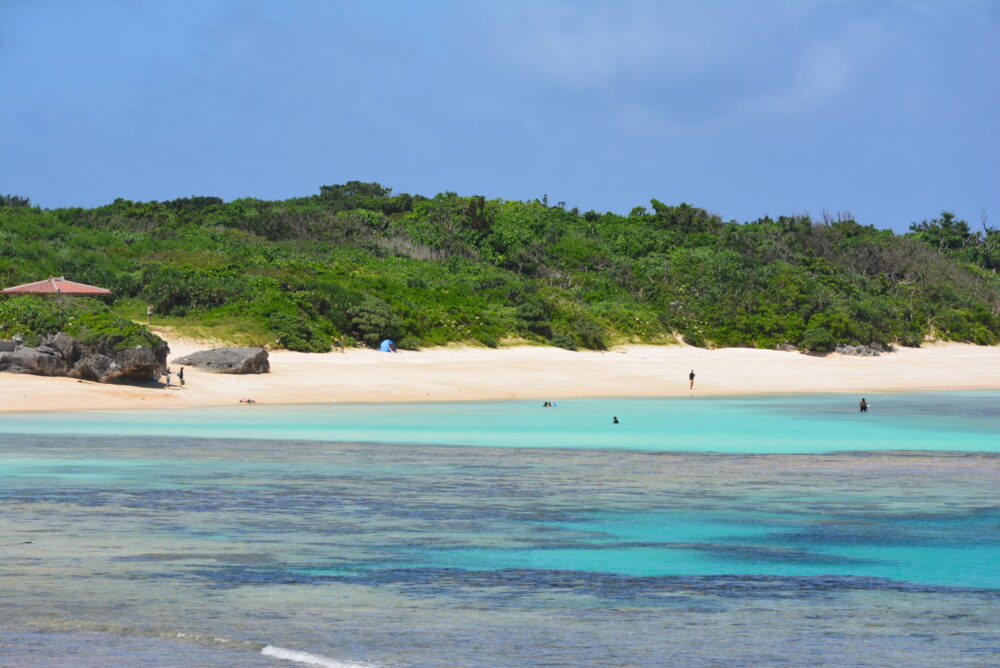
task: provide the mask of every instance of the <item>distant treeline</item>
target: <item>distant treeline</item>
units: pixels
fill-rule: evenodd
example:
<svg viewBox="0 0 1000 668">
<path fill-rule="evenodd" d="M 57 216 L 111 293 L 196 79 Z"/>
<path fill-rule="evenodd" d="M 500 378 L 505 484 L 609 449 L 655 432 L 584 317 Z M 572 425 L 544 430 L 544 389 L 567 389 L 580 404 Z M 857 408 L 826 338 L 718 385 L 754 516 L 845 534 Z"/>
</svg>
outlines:
<svg viewBox="0 0 1000 668">
<path fill-rule="evenodd" d="M 281 201 L 195 197 L 148 203 L 121 200 L 99 208 L 40 209 L 18 196 L 0 196 L 0 277 L 7 286 L 57 275 L 111 289 L 110 311 L 119 316 L 144 318 L 146 302 L 166 324 L 212 332 L 225 338 L 307 351 L 326 351 L 341 335 L 371 345 L 388 336 L 403 349 L 465 341 L 494 346 L 508 340 L 526 340 L 569 348 L 599 349 L 622 342 L 667 342 L 678 336 L 696 346 L 792 347 L 825 352 L 839 343 L 919 346 L 927 337 L 994 345 L 1000 338 L 1000 232 L 985 225 L 978 231 L 949 213 L 915 224 L 902 236 L 845 218 L 815 221 L 804 215 L 737 224 L 686 204 L 670 206 L 656 200 L 625 215 L 570 209 L 541 200 L 524 202 L 442 193 L 430 198 L 393 192 L 375 182 L 322 186 L 318 195 Z"/>
</svg>

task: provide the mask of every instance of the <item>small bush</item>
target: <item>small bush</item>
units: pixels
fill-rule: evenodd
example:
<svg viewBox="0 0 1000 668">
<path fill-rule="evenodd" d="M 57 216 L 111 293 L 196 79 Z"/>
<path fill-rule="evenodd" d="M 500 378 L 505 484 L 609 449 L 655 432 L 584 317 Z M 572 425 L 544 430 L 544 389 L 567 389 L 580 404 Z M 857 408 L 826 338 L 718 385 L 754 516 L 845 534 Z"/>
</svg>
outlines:
<svg viewBox="0 0 1000 668">
<path fill-rule="evenodd" d="M 349 312 L 351 324 L 362 340 L 371 347 L 377 346 L 382 339 L 389 338 L 395 340 L 398 336 L 398 326 L 395 316 L 388 304 L 381 300 L 373 297 L 368 297 L 359 304 L 350 307 Z"/>
<path fill-rule="evenodd" d="M 410 336 L 404 336 L 397 344 L 397 349 L 417 351 L 421 345 L 420 339 Z"/>
<path fill-rule="evenodd" d="M 830 331 L 821 327 L 816 327 L 807 329 L 797 347 L 801 350 L 813 352 L 830 352 L 834 350 L 837 343 Z"/>
<path fill-rule="evenodd" d="M 572 335 L 563 332 L 561 332 L 554 335 L 551 340 L 551 345 L 573 351 L 577 350 L 577 346 L 576 341 Z"/>
<path fill-rule="evenodd" d="M 594 322 L 590 320 L 581 320 L 576 326 L 578 337 L 583 347 L 593 350 L 605 350 L 607 347 L 603 339 L 603 333 L 600 327 Z"/>
<path fill-rule="evenodd" d="M 304 352 L 327 352 L 331 349 L 332 341 L 330 337 L 313 326 L 302 315 L 283 312 L 277 312 L 268 317 L 268 329 L 276 338 L 279 345 L 289 350 Z"/>
</svg>

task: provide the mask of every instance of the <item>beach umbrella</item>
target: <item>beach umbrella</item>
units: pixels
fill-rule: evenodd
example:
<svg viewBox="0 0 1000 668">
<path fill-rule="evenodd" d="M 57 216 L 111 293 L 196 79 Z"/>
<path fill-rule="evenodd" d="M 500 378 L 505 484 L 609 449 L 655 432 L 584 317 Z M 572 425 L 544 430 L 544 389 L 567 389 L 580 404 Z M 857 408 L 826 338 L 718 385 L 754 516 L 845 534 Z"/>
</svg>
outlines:
<svg viewBox="0 0 1000 668">
<path fill-rule="evenodd" d="M 50 277 L 44 280 L 11 287 L 2 290 L 2 294 L 34 294 L 38 295 L 51 294 L 82 295 L 105 295 L 112 294 L 110 290 L 98 287 L 67 280 L 63 277 Z"/>
</svg>

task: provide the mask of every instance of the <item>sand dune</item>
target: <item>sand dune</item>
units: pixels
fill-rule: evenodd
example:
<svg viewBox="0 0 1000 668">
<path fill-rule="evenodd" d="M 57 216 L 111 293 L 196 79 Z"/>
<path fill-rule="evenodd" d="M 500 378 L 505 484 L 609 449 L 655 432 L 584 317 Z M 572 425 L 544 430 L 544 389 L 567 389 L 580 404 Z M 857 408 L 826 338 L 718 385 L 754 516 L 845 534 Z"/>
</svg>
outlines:
<svg viewBox="0 0 1000 668">
<path fill-rule="evenodd" d="M 904 349 L 877 357 L 841 356 L 814 357 L 792 352 L 736 348 L 711 350 L 679 346 L 627 346 L 604 352 L 573 352 L 554 348 L 520 347 L 497 349 L 454 347 L 391 354 L 367 350 L 350 350 L 344 353 L 313 354 L 278 351 L 270 353 L 271 373 L 259 375 L 219 375 L 186 368 L 186 387 L 141 387 L 0 373 L 0 411 L 182 407 L 232 404 L 247 396 L 263 403 L 300 403 L 480 400 L 525 398 L 540 399 L 592 396 L 687 396 L 689 370 L 697 372 L 694 392 L 701 395 L 825 392 L 848 392 L 860 395 L 882 391 L 965 389 L 1000 389 L 1000 348 L 958 344 L 932 344 L 919 349 Z M 170 360 L 212 345 L 176 339 L 166 333 L 171 349 Z"/>
</svg>

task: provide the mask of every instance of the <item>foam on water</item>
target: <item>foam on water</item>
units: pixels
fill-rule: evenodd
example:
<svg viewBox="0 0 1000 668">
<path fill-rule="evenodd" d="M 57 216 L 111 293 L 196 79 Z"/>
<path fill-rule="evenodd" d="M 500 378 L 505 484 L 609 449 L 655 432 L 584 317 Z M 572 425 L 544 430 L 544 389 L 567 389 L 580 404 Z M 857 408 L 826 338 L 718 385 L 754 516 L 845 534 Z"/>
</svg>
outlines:
<svg viewBox="0 0 1000 668">
<path fill-rule="evenodd" d="M 261 650 L 261 654 L 267 656 L 312 666 L 319 666 L 323 668 L 377 668 L 375 664 L 365 663 L 352 663 L 339 661 L 330 658 L 315 654 L 267 645 Z"/>
</svg>

